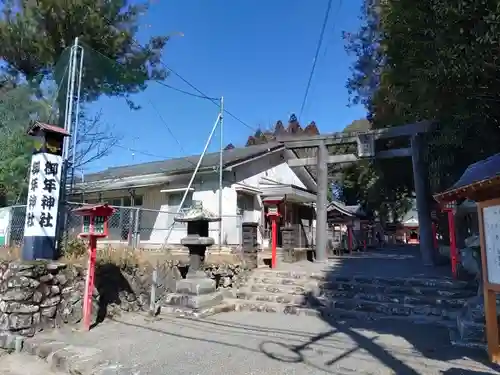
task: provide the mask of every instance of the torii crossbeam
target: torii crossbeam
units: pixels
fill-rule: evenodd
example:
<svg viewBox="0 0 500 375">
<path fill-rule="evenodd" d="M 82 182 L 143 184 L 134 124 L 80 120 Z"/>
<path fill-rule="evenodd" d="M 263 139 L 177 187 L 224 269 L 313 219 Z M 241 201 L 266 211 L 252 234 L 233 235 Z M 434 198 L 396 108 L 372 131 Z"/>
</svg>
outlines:
<svg viewBox="0 0 500 375">
<path fill-rule="evenodd" d="M 432 124 L 428 121 L 394 127 L 365 131 L 312 136 L 290 136 L 278 138 L 279 142 L 283 143 L 285 147 L 297 153 L 301 149 L 310 149 L 305 157 L 288 161 L 289 167 L 308 167 L 311 174 L 316 174 L 315 178 L 317 183 L 316 216 L 316 261 L 323 261 L 327 259 L 327 220 L 328 164 L 352 163 L 363 159 L 378 158 L 412 157 L 413 172 L 420 230 L 420 247 L 423 263 L 427 265 L 434 265 L 434 257 L 430 203 L 427 198 L 429 186 L 428 182 L 427 171 L 422 159 L 422 134 L 432 130 Z M 380 140 L 405 137 L 410 138 L 410 147 L 405 148 L 376 151 L 376 141 Z M 340 155 L 330 155 L 328 148 L 345 144 L 357 144 L 357 153 L 352 153 Z"/>
</svg>

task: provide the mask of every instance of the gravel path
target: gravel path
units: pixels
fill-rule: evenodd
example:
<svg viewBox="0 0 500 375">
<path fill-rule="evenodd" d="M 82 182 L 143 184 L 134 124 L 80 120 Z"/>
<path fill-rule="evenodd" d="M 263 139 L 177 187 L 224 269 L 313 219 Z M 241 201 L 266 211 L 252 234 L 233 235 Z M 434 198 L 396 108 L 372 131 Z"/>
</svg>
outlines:
<svg viewBox="0 0 500 375">
<path fill-rule="evenodd" d="M 204 320 L 195 320 L 166 317 L 153 321 L 143 316 L 127 314 L 117 320 L 104 323 L 87 333 L 81 333 L 63 330 L 41 335 L 50 339 L 63 341 L 69 345 L 98 348 L 103 359 L 120 362 L 127 370 L 118 374 L 153 375 L 213 375 L 334 374 L 390 374 L 407 375 L 420 374 L 471 375 L 500 374 L 480 362 L 482 353 L 451 348 L 447 336 L 447 331 L 438 327 L 389 322 L 379 323 L 327 323 L 315 317 L 301 317 L 273 314 L 239 312 L 223 314 Z"/>
</svg>

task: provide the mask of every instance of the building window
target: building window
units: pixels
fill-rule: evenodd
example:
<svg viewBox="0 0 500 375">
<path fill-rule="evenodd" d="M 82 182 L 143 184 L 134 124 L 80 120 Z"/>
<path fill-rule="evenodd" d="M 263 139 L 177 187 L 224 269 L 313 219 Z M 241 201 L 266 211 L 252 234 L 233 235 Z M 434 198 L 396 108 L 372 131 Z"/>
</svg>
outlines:
<svg viewBox="0 0 500 375">
<path fill-rule="evenodd" d="M 174 193 L 168 194 L 168 220 L 167 227 L 170 227 L 174 223 L 174 219 L 181 203 L 184 192 L 180 193 Z M 189 192 L 186 197 L 186 198 L 182 207 L 183 210 L 192 206 L 192 192 Z"/>
<path fill-rule="evenodd" d="M 109 200 L 109 204 L 112 206 L 125 207 L 132 207 L 132 200 L 130 196 L 126 196 L 122 197 L 119 197 L 113 198 Z M 141 207 L 143 204 L 143 196 L 137 194 L 134 198 L 134 202 L 133 206 L 136 207 Z"/>
<path fill-rule="evenodd" d="M 237 192 L 237 214 L 241 216 L 243 221 L 254 221 L 255 198 L 254 195 Z"/>
</svg>

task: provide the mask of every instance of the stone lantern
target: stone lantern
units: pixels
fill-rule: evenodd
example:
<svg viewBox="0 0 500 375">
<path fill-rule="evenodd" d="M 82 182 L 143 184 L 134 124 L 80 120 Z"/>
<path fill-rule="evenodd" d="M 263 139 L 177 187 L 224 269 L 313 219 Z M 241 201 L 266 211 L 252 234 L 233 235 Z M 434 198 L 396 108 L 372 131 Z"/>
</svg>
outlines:
<svg viewBox="0 0 500 375">
<path fill-rule="evenodd" d="M 187 223 L 187 236 L 181 239 L 181 244 L 187 247 L 189 251 L 189 269 L 185 279 L 178 281 L 176 285 L 176 293 L 167 297 L 167 304 L 195 310 L 198 310 L 212 307 L 220 303 L 223 298 L 222 294 L 216 291 L 216 282 L 208 277 L 204 270 L 204 264 L 206 249 L 214 244 L 214 239 L 209 236 L 209 223 L 222 220 L 222 219 L 204 208 L 201 201 L 195 201 L 192 206 L 182 217 L 173 219 L 178 222 Z"/>
</svg>

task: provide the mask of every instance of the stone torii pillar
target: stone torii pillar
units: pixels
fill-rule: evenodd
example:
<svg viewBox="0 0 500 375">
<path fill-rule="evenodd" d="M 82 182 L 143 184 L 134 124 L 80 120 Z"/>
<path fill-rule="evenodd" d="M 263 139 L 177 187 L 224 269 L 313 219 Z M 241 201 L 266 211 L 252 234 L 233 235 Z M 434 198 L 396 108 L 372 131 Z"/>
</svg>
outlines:
<svg viewBox="0 0 500 375">
<path fill-rule="evenodd" d="M 427 169 L 424 163 L 422 152 L 423 146 L 422 134 L 414 134 L 411 138 L 412 161 L 417 210 L 419 225 L 419 233 L 420 235 L 419 244 L 423 265 L 433 266 L 435 259 L 435 253 L 432 226 L 431 214 L 429 185 Z"/>
<path fill-rule="evenodd" d="M 321 142 L 317 149 L 317 186 L 316 209 L 316 244 L 315 251 L 316 261 L 327 261 L 327 241 L 328 237 L 327 232 L 327 209 L 328 201 L 327 197 L 328 191 L 328 151 L 324 142 Z"/>
<path fill-rule="evenodd" d="M 328 175 L 328 164 L 343 164 L 354 163 L 367 158 L 385 159 L 389 158 L 412 157 L 419 221 L 421 236 L 420 247 L 423 263 L 431 266 L 434 262 L 434 253 L 432 237 L 432 227 L 428 194 L 428 183 L 426 169 L 421 156 L 421 134 L 432 130 L 433 126 L 431 122 L 424 121 L 416 123 L 387 128 L 370 130 L 360 132 L 340 133 L 335 133 L 327 135 L 307 136 L 299 137 L 293 136 L 277 139 L 288 149 L 313 149 L 317 151 L 315 156 L 306 156 L 286 161 L 290 167 L 316 167 L 317 172 L 316 185 L 317 190 L 316 209 L 316 260 L 323 261 L 327 259 L 327 211 Z M 411 139 L 411 147 L 399 148 L 384 150 L 376 150 L 374 141 L 402 137 L 407 137 Z M 352 153 L 340 155 L 329 155 L 327 147 L 332 145 L 353 144 L 355 142 L 358 146 L 357 153 Z"/>
</svg>

